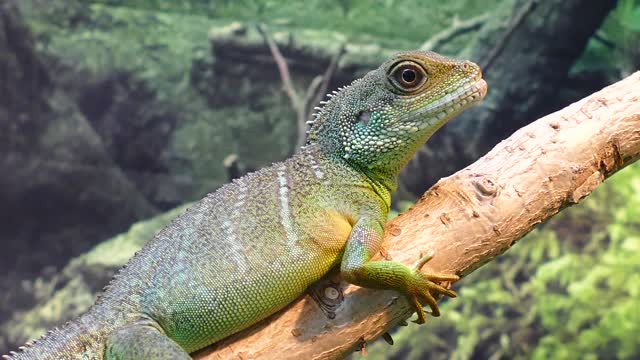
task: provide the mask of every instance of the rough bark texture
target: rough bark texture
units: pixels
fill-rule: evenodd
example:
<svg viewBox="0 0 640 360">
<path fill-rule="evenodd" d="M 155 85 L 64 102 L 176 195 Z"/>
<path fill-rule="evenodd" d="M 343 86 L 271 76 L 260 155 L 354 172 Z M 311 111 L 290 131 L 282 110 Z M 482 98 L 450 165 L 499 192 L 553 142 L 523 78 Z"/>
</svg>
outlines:
<svg viewBox="0 0 640 360">
<path fill-rule="evenodd" d="M 543 1 L 517 0 L 507 1 L 499 8 L 491 11 L 492 15 L 474 39 L 458 56 L 478 62 L 483 68 L 485 78 L 490 86 L 488 94 L 483 103 L 466 112 L 438 132 L 406 168 L 401 177 L 402 185 L 415 194 L 420 194 L 441 178 L 469 164 L 517 129 L 542 116 L 565 106 L 558 103 L 558 92 L 567 84 L 568 70 L 583 51 L 588 40 L 615 5 L 615 0 L 588 2 L 581 0 L 547 0 Z M 587 89 L 585 96 L 598 89 Z M 521 22 L 516 21 L 522 15 Z"/>
<path fill-rule="evenodd" d="M 607 177 L 640 157 L 640 71 L 562 110 L 547 116 L 519 130 L 475 163 L 451 176 L 440 181 L 426 193 L 415 207 L 387 224 L 385 236 L 386 244 L 385 257 L 409 264 L 417 260 L 422 252 L 433 250 L 437 256 L 422 269 L 457 274 L 464 276 L 508 249 L 535 226 L 588 195 Z M 407 302 L 392 291 L 369 290 L 349 285 L 333 276 L 322 281 L 309 291 L 312 296 L 305 296 L 285 310 L 265 321 L 198 354 L 197 359 L 251 359 L 342 358 L 410 316 Z"/>
</svg>

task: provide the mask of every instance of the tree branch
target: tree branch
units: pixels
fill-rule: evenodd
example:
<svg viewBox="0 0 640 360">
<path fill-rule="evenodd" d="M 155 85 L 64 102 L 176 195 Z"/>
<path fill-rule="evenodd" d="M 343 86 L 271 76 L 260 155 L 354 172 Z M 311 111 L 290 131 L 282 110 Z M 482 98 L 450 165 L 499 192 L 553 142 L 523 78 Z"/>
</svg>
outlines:
<svg viewBox="0 0 640 360">
<path fill-rule="evenodd" d="M 466 275 L 505 251 L 537 225 L 590 194 L 604 179 L 640 157 L 640 72 L 631 76 L 557 112 L 542 118 L 516 132 L 475 163 L 447 178 L 442 179 L 423 196 L 413 209 L 386 224 L 384 256 L 408 264 L 415 262 L 428 248 L 435 251 L 435 258 L 425 266 L 425 270 Z M 341 358 L 381 335 L 410 316 L 410 308 L 403 297 L 392 291 L 370 290 L 347 284 L 334 274 L 314 285 L 305 296 L 276 315 L 197 354 L 196 359 L 314 359 Z"/>
<path fill-rule="evenodd" d="M 420 50 L 431 51 L 437 51 L 439 47 L 446 43 L 451 41 L 454 38 L 467 32 L 477 30 L 486 22 L 489 17 L 489 13 L 485 13 L 478 16 L 462 21 L 456 16 L 454 16 L 451 26 L 435 34 L 420 46 Z"/>
</svg>

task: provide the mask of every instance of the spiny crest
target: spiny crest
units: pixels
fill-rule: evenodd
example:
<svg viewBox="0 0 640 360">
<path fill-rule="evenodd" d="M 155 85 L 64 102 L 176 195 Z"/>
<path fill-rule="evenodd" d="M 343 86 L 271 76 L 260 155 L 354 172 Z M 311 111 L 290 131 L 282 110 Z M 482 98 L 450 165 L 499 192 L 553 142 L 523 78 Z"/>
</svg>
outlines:
<svg viewBox="0 0 640 360">
<path fill-rule="evenodd" d="M 125 264 L 118 270 L 107 284 L 102 289 L 101 293 L 98 294 L 94 303 L 90 308 L 92 308 L 99 305 L 103 302 L 104 295 L 114 284 L 122 275 L 128 264 Z M 137 254 L 138 256 L 139 251 L 134 253 L 134 258 Z"/>
<path fill-rule="evenodd" d="M 331 111 L 332 105 L 339 97 L 340 94 L 344 92 L 344 90 L 350 87 L 350 85 L 346 85 L 338 88 L 330 93 L 326 94 L 329 100 L 323 100 L 319 102 L 319 106 L 314 107 L 315 112 L 311 115 L 312 119 L 307 121 L 306 122 L 307 126 L 306 137 L 306 142 L 303 148 L 314 142 L 318 140 L 318 135 L 315 130 L 320 126 L 321 119 L 326 120 L 328 118 L 327 113 Z M 354 83 L 360 80 L 358 78 Z"/>
<path fill-rule="evenodd" d="M 36 339 L 32 339 L 28 341 L 22 346 L 18 347 L 18 352 L 14 351 L 10 351 L 9 355 L 3 355 L 1 359 L 10 360 L 17 360 L 25 356 L 31 355 L 27 352 L 32 349 L 36 350 L 35 346 L 43 344 L 46 349 L 48 346 L 47 342 L 51 340 L 55 343 L 58 339 L 55 338 L 58 336 L 63 336 L 59 327 L 54 328 L 49 330 L 43 335 Z M 68 327 L 71 323 L 71 321 L 67 321 L 62 327 Z"/>
</svg>

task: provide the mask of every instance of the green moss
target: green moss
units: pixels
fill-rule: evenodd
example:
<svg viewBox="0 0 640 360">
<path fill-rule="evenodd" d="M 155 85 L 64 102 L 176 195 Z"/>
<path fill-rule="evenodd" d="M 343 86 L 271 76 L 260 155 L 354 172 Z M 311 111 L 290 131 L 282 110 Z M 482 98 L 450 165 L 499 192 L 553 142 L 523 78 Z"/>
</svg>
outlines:
<svg viewBox="0 0 640 360">
<path fill-rule="evenodd" d="M 457 15 L 462 18 L 472 17 L 487 11 L 500 1 L 494 0 L 482 2 L 467 0 L 450 2 L 410 0 L 406 1 L 384 0 L 371 1 L 363 0 L 317 0 L 288 2 L 285 7 L 279 2 L 264 0 L 222 1 L 213 2 L 201 0 L 192 0 L 179 2 L 156 0 L 137 1 L 134 6 L 131 1 L 115 0 L 95 0 L 91 2 L 125 7 L 157 10 L 173 14 L 183 14 L 205 16 L 211 19 L 230 19 L 251 22 L 261 21 L 282 29 L 288 29 L 333 30 L 346 35 L 351 40 L 358 43 L 374 43 L 393 48 L 412 48 L 422 43 L 432 34 L 450 25 L 450 19 Z"/>
<path fill-rule="evenodd" d="M 150 239 L 160 230 L 170 223 L 171 220 L 188 208 L 192 204 L 186 204 L 155 217 L 132 225 L 128 231 L 103 242 L 94 247 L 92 250 L 74 260 L 76 262 L 81 262 L 86 266 L 93 266 L 97 265 L 121 267 L 124 264 Z"/>
</svg>

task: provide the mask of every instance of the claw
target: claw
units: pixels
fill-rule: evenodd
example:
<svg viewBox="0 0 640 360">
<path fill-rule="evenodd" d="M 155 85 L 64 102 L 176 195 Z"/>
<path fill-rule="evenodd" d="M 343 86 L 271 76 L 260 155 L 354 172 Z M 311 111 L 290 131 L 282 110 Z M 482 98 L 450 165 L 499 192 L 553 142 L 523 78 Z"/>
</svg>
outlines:
<svg viewBox="0 0 640 360">
<path fill-rule="evenodd" d="M 412 321 L 413 322 L 419 324 L 424 324 L 426 321 L 426 317 L 422 305 L 414 295 L 410 299 L 411 304 L 412 304 L 416 311 L 416 313 L 418 317 L 417 319 Z"/>
<path fill-rule="evenodd" d="M 425 303 L 431 308 L 431 315 L 435 317 L 441 316 L 440 315 L 440 313 L 438 305 L 436 299 L 431 295 L 429 291 L 423 292 L 425 293 L 420 294 L 420 296 L 424 302 Z"/>
<path fill-rule="evenodd" d="M 418 261 L 416 261 L 412 267 L 413 270 L 419 271 L 427 262 L 433 258 L 434 254 L 433 250 L 429 250 L 426 255 L 422 256 L 421 257 Z"/>
<path fill-rule="evenodd" d="M 413 271 L 423 279 L 424 283 L 420 286 L 420 290 L 410 295 L 410 302 L 416 311 L 418 318 L 414 322 L 418 324 L 423 324 L 426 320 L 425 312 L 422 304 L 428 305 L 431 309 L 430 314 L 435 317 L 440 316 L 439 308 L 435 297 L 430 293 L 432 292 L 450 297 L 456 297 L 457 295 L 455 291 L 448 289 L 434 282 L 444 281 L 451 282 L 459 279 L 458 275 L 438 273 L 422 273 L 420 270 L 427 262 L 433 258 L 434 252 L 430 250 L 423 256 L 412 266 Z"/>
<path fill-rule="evenodd" d="M 431 282 L 429 285 L 430 290 L 446 295 L 449 297 L 453 298 L 457 297 L 457 293 L 454 291 L 446 288 L 440 285 Z"/>
</svg>

